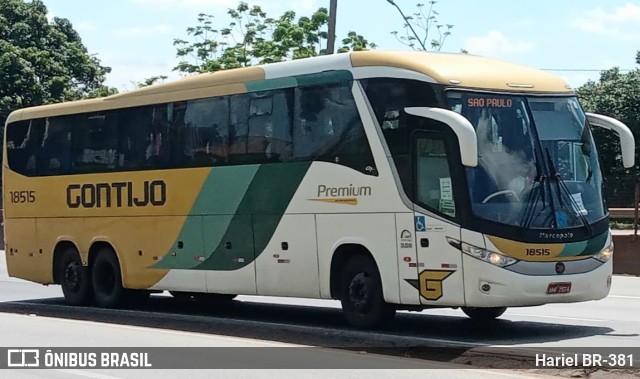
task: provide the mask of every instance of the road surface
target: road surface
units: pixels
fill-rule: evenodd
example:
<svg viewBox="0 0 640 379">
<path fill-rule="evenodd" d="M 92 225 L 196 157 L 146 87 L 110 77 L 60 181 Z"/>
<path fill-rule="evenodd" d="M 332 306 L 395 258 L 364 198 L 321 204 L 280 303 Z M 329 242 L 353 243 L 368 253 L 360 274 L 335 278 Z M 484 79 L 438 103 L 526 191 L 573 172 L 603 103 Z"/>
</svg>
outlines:
<svg viewBox="0 0 640 379">
<path fill-rule="evenodd" d="M 241 296 L 226 309 L 207 309 L 192 303 L 181 303 L 165 295 L 155 295 L 144 309 L 122 310 L 106 310 L 88 307 L 69 307 L 64 304 L 59 286 L 44 286 L 7 277 L 4 255 L 0 253 L 0 312 L 1 346 L 251 346 L 280 343 L 341 349 L 321 349 L 333 353 L 347 354 L 346 362 L 359 367 L 382 362 L 378 359 L 368 360 L 352 351 L 369 351 L 364 356 L 389 355 L 385 364 L 399 364 L 393 360 L 405 356 L 434 359 L 442 362 L 402 360 L 401 365 L 423 364 L 432 365 L 457 363 L 499 367 L 510 360 L 509 353 L 521 348 L 531 351 L 557 351 L 569 347 L 592 347 L 606 353 L 605 347 L 640 347 L 640 278 L 618 276 L 614 277 L 610 296 L 602 301 L 573 304 L 561 304 L 509 309 L 497 323 L 482 325 L 474 324 L 458 309 L 429 310 L 418 313 L 400 312 L 392 328 L 383 332 L 362 332 L 351 330 L 344 321 L 337 302 L 320 300 Z M 503 361 L 474 353 L 487 347 L 507 356 Z M 473 376 L 514 374 L 513 371 L 481 371 L 471 371 Z M 569 370 L 549 370 L 536 373 L 570 375 L 589 374 Z M 444 345 L 449 350 L 434 357 L 432 351 L 425 348 Z M 430 376 L 456 377 L 449 370 L 437 369 Z M 616 371 L 614 376 L 619 379 L 638 372 Z M 119 370 L 109 374 L 125 378 L 126 371 Z M 375 370 L 375 376 L 385 375 L 383 370 Z M 408 369 L 407 375 L 415 376 L 417 372 Z M 328 359 L 333 368 L 339 361 Z M 237 371 L 228 371 L 231 378 Z M 38 314 L 30 318 L 24 314 Z M 393 369 L 388 376 L 395 376 Z M 307 375 L 315 375 L 312 369 Z"/>
</svg>

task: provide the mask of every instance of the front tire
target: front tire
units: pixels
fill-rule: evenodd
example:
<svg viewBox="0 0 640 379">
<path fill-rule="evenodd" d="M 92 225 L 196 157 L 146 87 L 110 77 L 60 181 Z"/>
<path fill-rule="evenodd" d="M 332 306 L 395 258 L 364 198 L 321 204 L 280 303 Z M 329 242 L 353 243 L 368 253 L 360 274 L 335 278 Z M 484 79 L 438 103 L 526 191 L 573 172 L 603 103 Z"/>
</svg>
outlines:
<svg viewBox="0 0 640 379">
<path fill-rule="evenodd" d="M 65 300 L 70 305 L 86 305 L 91 302 L 93 296 L 92 292 L 91 273 L 89 267 L 83 266 L 78 251 L 74 248 L 70 247 L 63 251 L 59 261 L 56 267 L 56 275 L 61 285 Z"/>
<path fill-rule="evenodd" d="M 505 307 L 481 308 L 473 307 L 462 307 L 462 311 L 474 321 L 490 321 L 494 320 L 500 316 L 505 312 L 507 308 Z"/>
<path fill-rule="evenodd" d="M 382 286 L 379 271 L 375 263 L 371 258 L 362 255 L 358 255 L 351 258 L 346 264 L 342 273 L 340 285 L 340 294 L 343 311 L 346 318 L 349 324 L 358 329 L 376 329 L 385 327 L 393 320 L 396 311 L 394 307 L 384 301 Z"/>
</svg>

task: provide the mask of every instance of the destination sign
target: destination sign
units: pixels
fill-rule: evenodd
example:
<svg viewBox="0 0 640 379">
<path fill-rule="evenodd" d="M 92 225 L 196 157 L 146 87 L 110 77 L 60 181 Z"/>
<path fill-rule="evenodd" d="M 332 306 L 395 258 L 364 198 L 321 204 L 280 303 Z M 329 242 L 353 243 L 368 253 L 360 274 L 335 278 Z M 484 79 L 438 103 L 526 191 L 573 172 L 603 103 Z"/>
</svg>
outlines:
<svg viewBox="0 0 640 379">
<path fill-rule="evenodd" d="M 499 98 L 479 97 L 474 98 L 468 98 L 467 103 L 468 107 L 473 108 L 482 108 L 486 107 L 491 108 L 511 108 L 513 105 L 513 100 L 508 98 Z"/>
</svg>

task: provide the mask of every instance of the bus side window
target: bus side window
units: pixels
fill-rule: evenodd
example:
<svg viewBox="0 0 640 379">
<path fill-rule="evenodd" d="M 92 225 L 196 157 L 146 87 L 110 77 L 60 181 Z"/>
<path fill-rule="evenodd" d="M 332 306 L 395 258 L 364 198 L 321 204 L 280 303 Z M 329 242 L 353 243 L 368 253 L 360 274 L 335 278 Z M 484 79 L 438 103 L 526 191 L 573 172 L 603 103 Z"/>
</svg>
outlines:
<svg viewBox="0 0 640 379">
<path fill-rule="evenodd" d="M 272 117 L 274 104 L 274 100 L 271 91 L 264 93 L 250 93 L 248 128 L 247 151 L 247 157 L 254 163 L 265 163 L 267 160 L 267 148 L 269 144 L 268 140 L 273 133 L 274 126 L 272 121 Z"/>
<path fill-rule="evenodd" d="M 73 123 L 77 121 L 74 116 L 65 116 L 61 117 L 50 117 L 45 119 L 45 133 L 41 148 L 35 155 L 36 160 L 37 171 L 44 175 L 49 175 L 66 174 L 70 173 L 72 164 L 71 159 L 71 128 Z"/>
<path fill-rule="evenodd" d="M 149 145 L 149 140 L 152 130 L 152 106 L 143 107 L 127 108 L 112 112 L 117 114 L 114 118 L 118 128 L 120 150 L 124 156 L 122 159 L 121 170 L 140 170 L 150 166 L 147 157 L 147 149 Z"/>
<path fill-rule="evenodd" d="M 37 169 L 36 164 L 37 164 L 35 154 L 41 148 L 44 131 L 44 119 L 37 119 L 35 120 L 15 122 L 8 125 L 7 130 L 7 162 L 10 168 L 16 172 L 25 175 L 34 175 Z"/>
<path fill-rule="evenodd" d="M 171 137 L 170 132 L 172 120 L 173 104 L 160 104 L 152 106 L 151 126 L 147 140 L 147 146 L 145 152 L 145 156 L 148 166 L 155 169 L 169 168 L 170 160 L 170 141 Z"/>
<path fill-rule="evenodd" d="M 249 135 L 248 152 L 254 163 L 281 162 L 286 162 L 291 159 L 292 139 L 291 121 L 292 111 L 290 96 L 292 90 L 277 90 L 259 94 L 255 93 L 251 94 L 251 99 L 249 123 Z"/>
<path fill-rule="evenodd" d="M 293 141 L 292 119 L 293 117 L 293 89 L 278 90 L 273 96 L 274 102 L 274 110 L 271 118 L 272 128 L 271 134 L 268 137 L 267 155 L 269 159 L 281 162 L 285 162 L 290 161 L 292 157 Z"/>
<path fill-rule="evenodd" d="M 295 119 L 293 131 L 293 158 L 300 160 L 316 160 L 330 162 L 350 167 L 366 174 L 377 175 L 374 161 L 368 141 L 354 100 L 352 96 L 350 83 L 345 83 L 297 88 L 295 92 Z"/>
<path fill-rule="evenodd" d="M 187 104 L 187 108 L 184 121 L 185 125 L 186 137 L 184 141 L 184 154 L 190 158 L 184 166 L 191 167 L 206 167 L 214 165 L 225 165 L 227 160 L 226 143 L 228 139 L 229 119 L 229 97 L 220 97 L 189 101 Z"/>
<path fill-rule="evenodd" d="M 118 129 L 113 116 L 113 112 L 108 113 L 90 114 L 85 114 L 74 116 L 70 122 L 70 155 L 72 159 L 74 173 L 105 172 L 116 170 L 120 165 L 121 158 L 118 148 Z"/>
<path fill-rule="evenodd" d="M 228 135 L 228 146 L 227 148 L 229 164 L 243 164 L 252 163 L 247 161 L 248 126 L 248 122 L 250 110 L 250 99 L 248 94 L 232 96 L 230 100 L 230 121 Z"/>
</svg>

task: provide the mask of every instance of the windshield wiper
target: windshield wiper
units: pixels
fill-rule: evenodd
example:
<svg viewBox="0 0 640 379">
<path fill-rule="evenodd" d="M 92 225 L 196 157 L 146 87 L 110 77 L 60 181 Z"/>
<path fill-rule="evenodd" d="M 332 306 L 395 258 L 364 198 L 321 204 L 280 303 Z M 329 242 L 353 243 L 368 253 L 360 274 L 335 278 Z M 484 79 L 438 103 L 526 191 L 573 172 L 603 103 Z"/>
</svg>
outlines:
<svg viewBox="0 0 640 379">
<path fill-rule="evenodd" d="M 573 196 L 566 184 L 557 171 L 549 153 L 548 149 L 545 149 L 548 166 L 550 170 L 551 178 L 555 181 L 557 190 L 560 209 L 568 210 L 570 215 L 573 209 L 590 235 L 592 234 L 592 229 L 586 217 L 582 212 L 582 210 Z M 564 195 L 569 201 L 570 207 L 568 208 L 564 206 L 562 197 Z M 556 226 L 559 227 L 556 221 Z"/>
<path fill-rule="evenodd" d="M 521 227 L 529 228 L 533 222 L 536 209 L 540 199 L 542 199 L 543 209 L 546 207 L 546 202 L 544 186 L 546 181 L 546 176 L 541 174 L 540 166 L 537 160 L 535 162 L 536 166 L 537 174 L 526 204 L 521 224 Z"/>
</svg>

